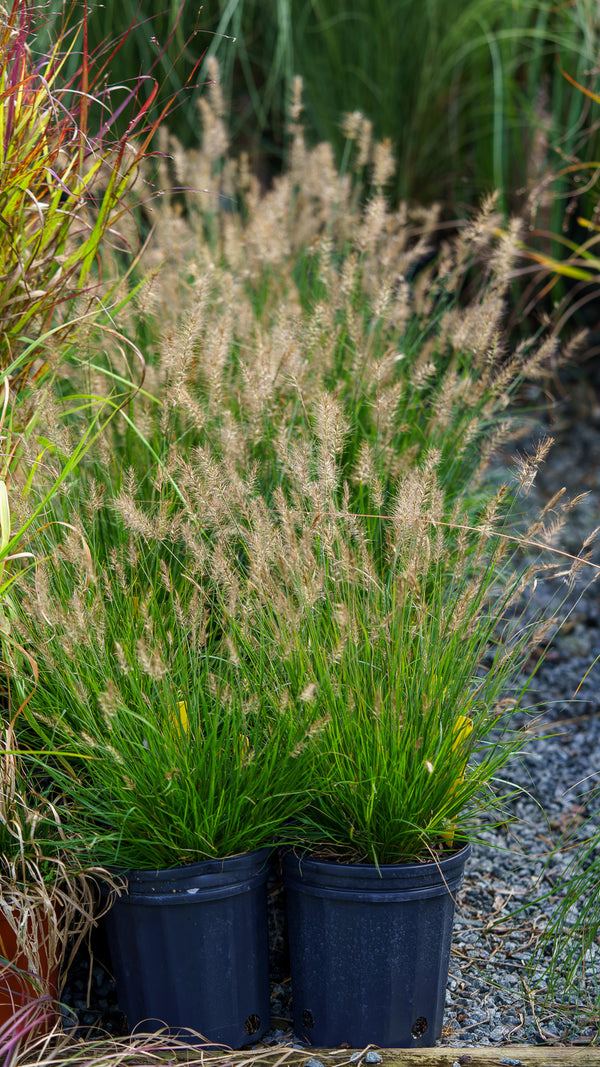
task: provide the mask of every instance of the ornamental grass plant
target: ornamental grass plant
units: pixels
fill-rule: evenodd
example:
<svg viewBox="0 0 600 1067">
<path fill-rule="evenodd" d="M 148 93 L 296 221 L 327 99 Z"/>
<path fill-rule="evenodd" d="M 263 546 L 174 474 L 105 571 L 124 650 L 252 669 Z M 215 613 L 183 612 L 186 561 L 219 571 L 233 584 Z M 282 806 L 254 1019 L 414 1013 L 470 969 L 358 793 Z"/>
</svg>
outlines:
<svg viewBox="0 0 600 1067">
<path fill-rule="evenodd" d="M 529 982 L 544 983 L 544 999 L 551 1004 L 572 1004 L 580 1018 L 587 1017 L 596 1020 L 600 999 L 597 980 L 590 981 L 590 975 L 597 975 L 600 925 L 600 913 L 598 905 L 598 885 L 600 874 L 599 834 L 598 825 L 598 791 L 596 787 L 590 797 L 589 806 L 591 813 L 577 835 L 567 835 L 559 846 L 572 848 L 572 859 L 545 898 L 555 903 L 529 967 Z"/>
<path fill-rule="evenodd" d="M 155 84 L 146 103 L 137 105 L 137 85 L 130 86 L 116 104 L 110 87 L 103 83 L 105 64 L 88 50 L 85 15 L 82 21 L 83 45 L 76 54 L 74 28 L 60 19 L 44 54 L 34 53 L 31 47 L 43 16 L 40 7 L 31 0 L 13 0 L 9 7 L 0 7 L 0 209 L 3 237 L 0 247 L 0 369 L 10 371 L 13 387 L 21 386 L 33 375 L 37 379 L 55 358 L 58 341 L 73 330 L 72 312 L 74 299 L 79 296 L 78 316 L 89 315 L 97 282 L 98 251 L 103 241 L 119 242 L 121 217 L 131 208 L 125 204 L 125 194 L 132 186 L 154 130 L 144 127 L 144 118 L 156 92 Z M 117 114 L 128 114 L 126 133 L 112 133 Z M 76 63 L 67 78 L 65 67 L 77 53 Z"/>
<path fill-rule="evenodd" d="M 444 247 L 434 267 L 425 265 L 437 214 L 389 207 L 385 192 L 394 170 L 388 145 L 372 145 L 368 186 L 336 170 L 330 145 L 305 146 L 298 84 L 292 112 L 290 167 L 264 194 L 244 162 L 229 159 L 217 67 L 203 106 L 203 150 L 186 154 L 163 134 L 165 182 L 180 188 L 152 205 L 153 236 L 139 260 L 148 280 L 128 302 L 117 258 L 104 257 L 105 274 L 123 298 L 119 326 L 144 354 L 144 379 L 89 452 L 77 478 L 53 497 L 35 568 L 20 585 L 20 613 L 14 629 L 29 658 L 12 657 L 13 697 L 22 710 L 15 727 L 38 754 L 31 767 L 46 783 L 75 844 L 95 863 L 151 867 L 231 854 L 280 840 L 374 862 L 421 859 L 454 846 L 495 813 L 502 770 L 528 736 L 511 725 L 528 675 L 528 652 L 552 624 L 530 599 L 537 575 L 556 576 L 557 597 L 586 565 L 591 539 L 577 560 L 553 551 L 557 530 L 570 504 L 561 490 L 532 523 L 518 524 L 520 504 L 549 445 L 543 438 L 507 477 L 491 458 L 515 430 L 506 408 L 525 377 L 541 376 L 556 350 L 553 338 L 508 351 L 501 336 L 518 222 L 501 231 L 493 200 Z M 81 328 L 80 350 L 88 353 L 86 391 L 132 380 L 129 358 L 118 346 L 97 352 L 93 331 Z"/>
<path fill-rule="evenodd" d="M 24 714 L 47 755 L 34 754 L 34 763 L 54 785 L 53 793 L 71 834 L 69 848 L 110 867 L 151 869 L 171 867 L 214 857 L 224 858 L 272 843 L 305 803 L 303 761 L 290 758 L 300 745 L 307 725 L 283 687 L 276 646 L 267 640 L 258 648 L 224 623 L 217 589 L 203 588 L 197 562 L 182 543 L 137 545 L 120 520 L 115 520 L 120 528 L 122 552 L 112 548 L 104 565 L 95 563 L 94 538 L 103 539 L 105 522 L 89 525 L 86 545 L 78 538 L 54 547 L 54 558 L 38 566 L 33 597 L 22 605 L 29 618 L 26 629 L 47 645 L 35 659 L 42 674 Z"/>
</svg>

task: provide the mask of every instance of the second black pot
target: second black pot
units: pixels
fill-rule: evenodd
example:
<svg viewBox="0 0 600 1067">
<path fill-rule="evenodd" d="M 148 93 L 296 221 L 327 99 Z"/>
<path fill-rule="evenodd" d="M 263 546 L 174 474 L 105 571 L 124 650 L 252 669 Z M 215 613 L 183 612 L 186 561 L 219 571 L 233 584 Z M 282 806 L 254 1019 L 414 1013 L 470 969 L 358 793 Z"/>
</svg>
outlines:
<svg viewBox="0 0 600 1067">
<path fill-rule="evenodd" d="M 317 1046 L 362 1048 L 371 1043 L 386 1047 L 432 1046 L 441 1034 L 454 912 L 454 896 L 462 881 L 465 863 L 470 853 L 470 845 L 437 862 L 391 865 L 346 864 L 287 854 L 284 861 L 295 1035 Z"/>
</svg>

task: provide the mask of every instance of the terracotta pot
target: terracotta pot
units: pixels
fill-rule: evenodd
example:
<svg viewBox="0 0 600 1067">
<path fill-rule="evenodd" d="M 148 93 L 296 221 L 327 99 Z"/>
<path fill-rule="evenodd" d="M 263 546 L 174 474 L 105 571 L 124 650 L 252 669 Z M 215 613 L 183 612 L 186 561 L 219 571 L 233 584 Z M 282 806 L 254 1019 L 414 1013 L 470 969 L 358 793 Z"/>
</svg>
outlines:
<svg viewBox="0 0 600 1067">
<path fill-rule="evenodd" d="M 0 914 L 0 956 L 9 963 L 0 964 L 0 1025 L 13 1018 L 17 1011 L 42 999 L 50 998 L 55 1001 L 57 995 L 59 971 L 57 965 L 52 967 L 43 944 L 40 951 L 40 974 L 36 974 L 31 971 L 25 954 L 19 947 L 16 934 L 4 915 Z M 56 1011 L 46 1008 L 43 1014 L 44 1022 L 49 1025 L 56 1019 Z M 40 921 L 40 932 L 45 941 L 48 932 L 48 920 L 45 915 Z"/>
</svg>

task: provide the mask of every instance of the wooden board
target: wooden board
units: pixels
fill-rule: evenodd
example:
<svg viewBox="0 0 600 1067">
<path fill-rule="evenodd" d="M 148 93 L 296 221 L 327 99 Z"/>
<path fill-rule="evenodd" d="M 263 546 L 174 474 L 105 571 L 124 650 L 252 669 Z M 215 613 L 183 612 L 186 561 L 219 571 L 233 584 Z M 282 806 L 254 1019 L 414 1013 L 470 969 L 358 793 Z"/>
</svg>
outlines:
<svg viewBox="0 0 600 1067">
<path fill-rule="evenodd" d="M 542 1046 L 506 1045 L 502 1046 L 463 1047 L 455 1048 L 446 1046 L 412 1049 L 371 1049 L 381 1055 L 381 1062 L 374 1067 L 478 1067 L 600 1067 L 600 1047 L 592 1045 L 582 1046 L 566 1046 L 554 1045 Z M 311 1059 L 325 1067 L 371 1067 L 365 1061 L 366 1050 L 327 1050 L 312 1048 L 298 1050 L 285 1045 L 230 1053 L 202 1050 L 195 1055 L 175 1055 L 177 1060 L 186 1059 L 189 1064 L 202 1064 L 207 1067 L 305 1067 Z M 163 1056 L 156 1056 L 157 1060 L 165 1061 Z"/>
<path fill-rule="evenodd" d="M 443 1046 L 433 1048 L 377 1050 L 382 1059 L 381 1067 L 452 1067 L 455 1063 L 462 1067 L 546 1067 L 600 1067 L 600 1048 L 596 1046 L 575 1047 L 571 1046 L 536 1046 L 511 1045 L 499 1047 L 470 1047 L 454 1048 Z M 325 1056 L 324 1067 L 331 1061 L 330 1056 Z M 312 1052 L 314 1058 L 319 1059 L 318 1052 Z M 363 1067 L 364 1057 L 358 1066 Z"/>
</svg>

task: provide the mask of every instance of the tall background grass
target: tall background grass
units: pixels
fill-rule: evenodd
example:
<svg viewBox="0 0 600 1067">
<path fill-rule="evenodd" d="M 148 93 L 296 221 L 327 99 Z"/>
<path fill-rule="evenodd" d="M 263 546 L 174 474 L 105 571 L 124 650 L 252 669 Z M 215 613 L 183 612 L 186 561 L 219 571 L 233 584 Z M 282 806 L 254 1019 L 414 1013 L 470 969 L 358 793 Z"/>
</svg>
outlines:
<svg viewBox="0 0 600 1067">
<path fill-rule="evenodd" d="M 207 81 L 206 57 L 218 55 L 234 142 L 259 157 L 267 175 L 283 152 L 286 107 L 295 73 L 303 76 L 309 136 L 333 142 L 341 158 L 345 144 L 340 126 L 341 114 L 358 109 L 370 118 L 375 139 L 390 138 L 398 161 L 395 196 L 426 202 L 441 198 L 451 211 L 474 202 L 493 188 L 500 190 L 506 207 L 523 203 L 528 193 L 550 212 L 555 227 L 565 208 L 566 177 L 550 205 L 543 180 L 548 168 L 582 154 L 588 159 L 597 159 L 598 139 L 589 122 L 589 103 L 562 75 L 561 68 L 593 90 L 598 84 L 596 61 L 600 31 L 600 12 L 593 0 L 576 0 L 558 5 L 550 0 L 431 0 L 417 4 L 409 0 L 349 0 L 341 6 L 334 0 L 276 0 L 268 5 L 257 0 L 214 0 L 198 11 L 196 5 L 152 2 L 142 11 L 134 0 L 88 4 L 90 47 L 99 47 L 108 34 L 128 36 L 117 58 L 117 81 L 134 80 L 141 70 L 154 71 L 166 93 L 185 88 L 169 121 L 173 130 L 187 145 L 196 143 L 199 133 L 195 91 L 188 81 L 197 61 L 205 57 L 191 81 L 201 90 Z M 40 46 L 63 4 L 51 0 Z"/>
</svg>

